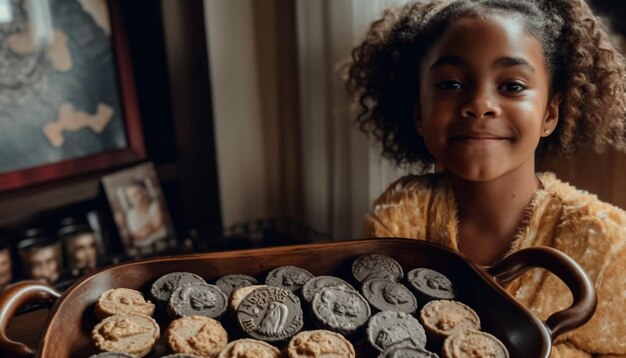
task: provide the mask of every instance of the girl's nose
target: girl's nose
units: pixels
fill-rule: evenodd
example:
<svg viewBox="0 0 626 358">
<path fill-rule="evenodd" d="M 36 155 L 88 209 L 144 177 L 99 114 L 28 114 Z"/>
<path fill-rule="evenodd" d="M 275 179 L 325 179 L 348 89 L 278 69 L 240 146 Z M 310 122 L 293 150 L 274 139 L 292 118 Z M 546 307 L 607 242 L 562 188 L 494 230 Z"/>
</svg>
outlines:
<svg viewBox="0 0 626 358">
<path fill-rule="evenodd" d="M 499 105 L 492 100 L 486 90 L 482 89 L 477 89 L 470 92 L 466 102 L 460 108 L 462 118 L 479 119 L 489 117 L 498 117 L 501 113 L 501 109 Z"/>
</svg>

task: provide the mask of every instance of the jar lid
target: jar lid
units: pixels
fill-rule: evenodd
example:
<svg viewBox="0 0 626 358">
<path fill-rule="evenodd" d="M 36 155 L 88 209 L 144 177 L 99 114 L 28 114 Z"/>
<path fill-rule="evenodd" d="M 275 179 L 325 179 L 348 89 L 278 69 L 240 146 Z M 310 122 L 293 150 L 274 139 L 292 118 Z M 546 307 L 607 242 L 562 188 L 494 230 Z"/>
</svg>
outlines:
<svg viewBox="0 0 626 358">
<path fill-rule="evenodd" d="M 94 232 L 93 231 L 90 226 L 85 222 L 72 217 L 68 217 L 63 219 L 61 223 L 61 228 L 57 232 L 57 236 L 61 237 L 71 235 L 90 232 Z"/>
<path fill-rule="evenodd" d="M 16 246 L 18 250 L 31 250 L 37 248 L 51 245 L 56 242 L 55 238 L 48 236 L 40 236 L 36 237 L 28 238 L 22 240 L 18 242 Z"/>
</svg>

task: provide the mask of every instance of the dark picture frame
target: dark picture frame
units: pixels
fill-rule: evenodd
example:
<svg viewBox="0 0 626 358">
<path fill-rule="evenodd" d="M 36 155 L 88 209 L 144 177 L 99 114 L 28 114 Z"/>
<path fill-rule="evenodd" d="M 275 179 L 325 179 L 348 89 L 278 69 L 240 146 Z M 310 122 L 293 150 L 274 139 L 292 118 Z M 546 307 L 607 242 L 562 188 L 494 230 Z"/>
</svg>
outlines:
<svg viewBox="0 0 626 358">
<path fill-rule="evenodd" d="M 80 175 L 139 162 L 146 159 L 146 153 L 134 79 L 128 40 L 121 10 L 120 0 L 108 0 L 104 2 L 108 7 L 112 56 L 118 89 L 118 95 L 126 144 L 125 148 L 106 150 L 85 156 L 52 162 L 26 168 L 5 172 L 0 172 L 0 193 L 15 190 L 62 179 L 72 178 Z M 11 153 L 8 155 L 18 155 L 21 153 Z"/>
</svg>

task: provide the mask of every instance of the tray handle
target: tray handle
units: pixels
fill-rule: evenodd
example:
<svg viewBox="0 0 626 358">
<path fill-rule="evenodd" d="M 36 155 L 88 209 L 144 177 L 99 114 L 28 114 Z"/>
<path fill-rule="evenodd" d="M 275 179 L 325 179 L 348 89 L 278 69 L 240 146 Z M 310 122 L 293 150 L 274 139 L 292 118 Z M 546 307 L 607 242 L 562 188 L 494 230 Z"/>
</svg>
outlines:
<svg viewBox="0 0 626 358">
<path fill-rule="evenodd" d="M 487 270 L 501 286 L 513 280 L 532 268 L 545 268 L 562 280 L 570 290 L 573 296 L 573 302 L 571 306 L 563 310 L 554 313 L 548 317 L 545 323 L 549 330 L 552 341 L 561 334 L 579 327 L 588 321 L 593 315 L 597 306 L 597 296 L 594 286 L 585 272 L 579 264 L 563 252 L 549 247 L 533 247 L 520 250 L 506 257 L 500 262 Z"/>
<path fill-rule="evenodd" d="M 18 309 L 28 304 L 35 303 L 52 303 L 58 299 L 61 295 L 60 293 L 51 287 L 38 281 L 22 281 L 6 288 L 0 296 L 0 352 L 10 353 L 7 356 L 14 357 L 32 357 L 34 354 L 34 350 L 25 344 L 11 340 L 7 335 L 7 330 L 8 326 Z"/>
</svg>

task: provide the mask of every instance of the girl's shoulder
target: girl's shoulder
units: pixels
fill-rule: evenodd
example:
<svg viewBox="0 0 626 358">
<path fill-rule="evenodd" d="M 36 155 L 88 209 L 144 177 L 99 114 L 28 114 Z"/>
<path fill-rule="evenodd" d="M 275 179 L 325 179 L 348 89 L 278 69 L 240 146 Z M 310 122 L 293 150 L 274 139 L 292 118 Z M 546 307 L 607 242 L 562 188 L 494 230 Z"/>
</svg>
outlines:
<svg viewBox="0 0 626 358">
<path fill-rule="evenodd" d="M 572 240 L 580 243 L 586 240 L 588 245 L 609 247 L 615 244 L 622 245 L 626 239 L 626 213 L 623 209 L 599 199 L 596 195 L 577 188 L 570 184 L 557 179 L 553 173 L 541 173 L 540 177 L 549 201 L 554 203 L 552 213 L 559 216 L 559 234 L 557 240 L 572 244 Z"/>
<path fill-rule="evenodd" d="M 601 219 L 605 218 L 618 220 L 626 223 L 626 212 L 622 209 L 616 206 L 601 200 L 594 194 L 584 190 L 579 189 L 572 185 L 557 178 L 554 173 L 548 172 L 538 174 L 547 194 L 553 198 L 559 200 L 562 204 L 562 210 L 572 213 L 586 214 L 595 216 Z"/>
</svg>

